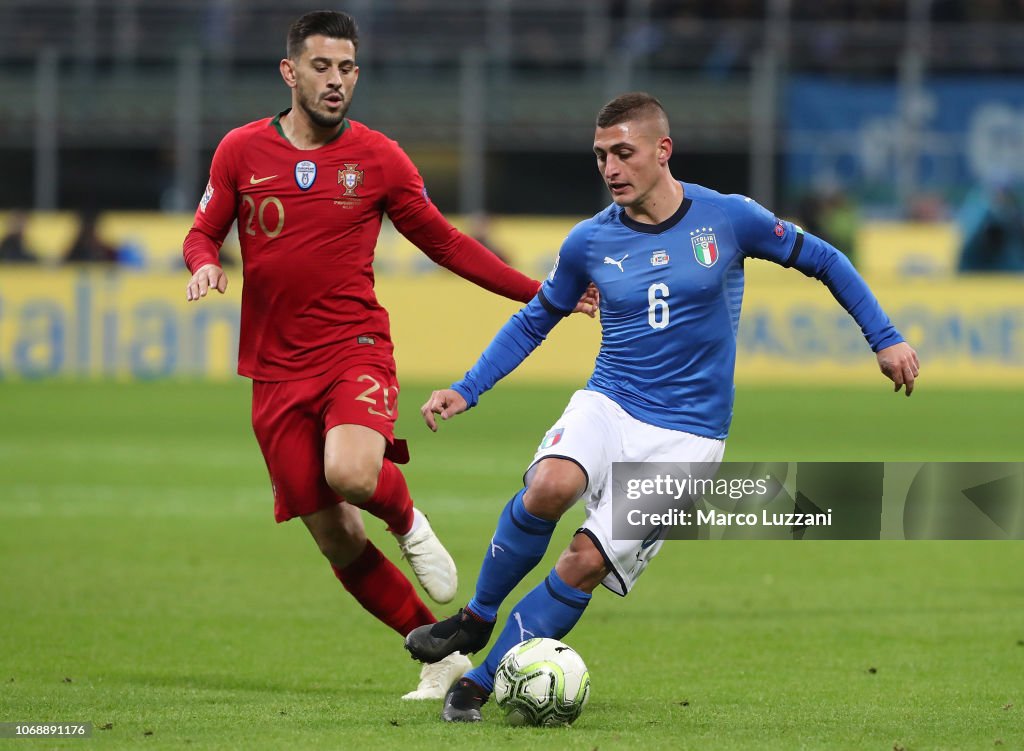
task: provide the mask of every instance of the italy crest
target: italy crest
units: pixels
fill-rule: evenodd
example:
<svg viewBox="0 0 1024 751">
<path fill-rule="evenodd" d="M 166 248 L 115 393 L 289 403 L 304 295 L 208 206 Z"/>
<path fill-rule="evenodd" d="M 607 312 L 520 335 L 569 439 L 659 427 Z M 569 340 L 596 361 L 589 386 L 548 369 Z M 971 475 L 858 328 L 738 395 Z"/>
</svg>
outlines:
<svg viewBox="0 0 1024 751">
<path fill-rule="evenodd" d="M 539 449 L 547 449 L 559 443 L 564 433 L 564 428 L 558 428 L 550 431 L 546 434 L 539 447 Z"/>
<path fill-rule="evenodd" d="M 347 197 L 357 197 L 356 188 L 363 184 L 364 171 L 357 169 L 358 163 L 345 163 L 345 170 L 338 170 L 338 183 L 344 186 L 345 190 L 343 195 Z"/>
<path fill-rule="evenodd" d="M 716 238 L 712 227 L 702 227 L 701 229 L 691 232 L 691 241 L 695 258 L 703 266 L 709 268 L 717 262 L 719 255 Z"/>
</svg>

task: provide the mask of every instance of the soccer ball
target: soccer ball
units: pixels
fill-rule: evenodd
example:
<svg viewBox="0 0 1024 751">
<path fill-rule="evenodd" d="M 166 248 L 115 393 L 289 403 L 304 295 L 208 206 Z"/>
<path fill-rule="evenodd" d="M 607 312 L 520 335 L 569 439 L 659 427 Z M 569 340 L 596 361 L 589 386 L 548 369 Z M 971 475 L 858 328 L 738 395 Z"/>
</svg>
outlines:
<svg viewBox="0 0 1024 751">
<path fill-rule="evenodd" d="M 507 721 L 514 725 L 553 726 L 570 724 L 578 718 L 589 698 L 590 688 L 589 672 L 581 657 L 571 648 L 559 641 L 548 638 L 533 638 L 512 647 L 503 657 L 496 671 L 494 682 L 494 695 L 498 706 L 505 712 Z"/>
</svg>

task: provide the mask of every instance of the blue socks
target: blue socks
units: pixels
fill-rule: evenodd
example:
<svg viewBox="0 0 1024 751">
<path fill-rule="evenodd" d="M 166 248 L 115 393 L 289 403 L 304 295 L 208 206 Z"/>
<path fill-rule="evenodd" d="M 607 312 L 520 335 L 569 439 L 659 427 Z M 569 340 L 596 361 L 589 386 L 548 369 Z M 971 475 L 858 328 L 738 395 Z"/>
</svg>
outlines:
<svg viewBox="0 0 1024 751">
<path fill-rule="evenodd" d="M 486 621 L 495 621 L 498 609 L 509 593 L 543 558 L 556 524 L 528 513 L 523 502 L 525 487 L 511 499 L 501 513 L 495 533 L 486 552 L 477 581 L 475 595 L 467 607 L 473 614 Z M 526 595 L 513 609 L 505 626 L 483 663 L 465 676 L 489 692 L 493 690 L 493 676 L 502 657 L 513 646 L 524 640 L 535 637 L 561 638 L 573 628 L 591 599 L 591 595 L 568 585 L 552 570 L 546 579 Z"/>
<path fill-rule="evenodd" d="M 591 594 L 567 585 L 552 568 L 547 578 L 515 605 L 501 633 L 482 664 L 468 672 L 465 677 L 471 680 L 489 693 L 493 690 L 494 675 L 501 659 L 510 648 L 523 641 L 536 637 L 562 638 L 575 626 L 591 599 Z"/>
<path fill-rule="evenodd" d="M 523 502 L 525 487 L 515 495 L 502 511 L 493 537 L 487 550 L 478 576 L 475 595 L 468 605 L 468 609 L 482 620 L 492 622 L 496 620 L 498 608 L 512 590 L 537 564 L 543 558 L 557 522 L 540 518 L 527 511 Z"/>
</svg>

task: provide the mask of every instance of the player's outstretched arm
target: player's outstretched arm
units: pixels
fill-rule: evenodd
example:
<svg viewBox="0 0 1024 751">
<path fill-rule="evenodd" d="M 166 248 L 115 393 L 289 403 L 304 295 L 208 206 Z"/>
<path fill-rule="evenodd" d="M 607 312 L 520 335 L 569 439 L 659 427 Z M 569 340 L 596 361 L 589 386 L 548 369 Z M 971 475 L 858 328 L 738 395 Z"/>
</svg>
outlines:
<svg viewBox="0 0 1024 751">
<path fill-rule="evenodd" d="M 572 232 L 560 251 L 562 273 L 553 272 L 545 284 L 545 289 L 536 293 L 529 303 L 506 322 L 464 377 L 449 389 L 434 391 L 430 399 L 420 410 L 427 425 L 432 431 L 436 431 L 437 425 L 434 415 L 439 414 L 445 420 L 476 405 L 481 395 L 490 389 L 522 363 L 544 340 L 557 323 L 565 317 L 573 307 L 590 306 L 595 313 L 599 301 L 598 290 L 589 282 L 582 256 L 569 241 L 574 236 Z"/>
<path fill-rule="evenodd" d="M 877 351 L 877 360 L 882 373 L 893 381 L 897 393 L 902 387 L 906 387 L 905 394 L 909 397 L 913 390 L 920 368 L 918 357 L 914 349 L 904 341 Z"/>
<path fill-rule="evenodd" d="M 227 290 L 228 279 L 226 274 L 221 267 L 216 264 L 209 263 L 201 266 L 192 276 L 187 286 L 186 299 L 190 302 L 205 297 L 210 290 L 215 289 L 222 294 Z"/>
<path fill-rule="evenodd" d="M 468 409 L 468 405 L 464 397 L 452 388 L 433 391 L 430 398 L 421 408 L 421 414 L 426 424 L 433 432 L 437 432 L 437 423 L 434 415 L 440 415 L 442 420 L 446 420 Z"/>
</svg>

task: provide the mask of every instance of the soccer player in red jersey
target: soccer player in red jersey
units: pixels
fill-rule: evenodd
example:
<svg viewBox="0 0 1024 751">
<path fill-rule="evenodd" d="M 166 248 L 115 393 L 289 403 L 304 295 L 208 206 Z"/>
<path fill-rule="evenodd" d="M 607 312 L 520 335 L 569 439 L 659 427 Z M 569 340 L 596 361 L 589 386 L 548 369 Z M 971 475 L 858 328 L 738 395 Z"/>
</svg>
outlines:
<svg viewBox="0 0 1024 751">
<path fill-rule="evenodd" d="M 480 244 L 453 228 L 428 199 L 420 174 L 397 143 L 346 116 L 360 71 L 355 61 L 359 34 L 352 18 L 341 12 L 317 11 L 301 16 L 291 27 L 280 73 L 292 92 L 290 109 L 231 131 L 222 140 L 213 157 L 209 182 L 183 246 L 190 277 L 186 300 L 197 301 L 214 289 L 224 294 L 229 280 L 218 262 L 219 247 L 237 218 L 245 281 L 242 293 L 238 373 L 253 380 L 252 422 L 271 478 L 277 522 L 300 517 L 343 585 L 367 611 L 402 635 L 436 620 L 407 579 L 367 538 L 359 509 L 385 520 L 424 589 L 438 602 L 450 602 L 457 589 L 455 564 L 411 499 L 403 474 L 392 460 L 404 452 L 393 436 L 399 391 L 387 313 L 374 296 L 373 252 L 385 212 L 398 230 L 437 263 L 492 292 L 525 303 L 534 297 L 540 284 L 508 266 Z M 404 698 L 440 698 L 471 664 L 457 652 L 448 663 L 424 666 L 419 688 Z M 594 307 L 584 297 L 578 308 L 593 315 Z"/>
</svg>

